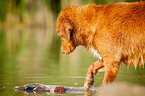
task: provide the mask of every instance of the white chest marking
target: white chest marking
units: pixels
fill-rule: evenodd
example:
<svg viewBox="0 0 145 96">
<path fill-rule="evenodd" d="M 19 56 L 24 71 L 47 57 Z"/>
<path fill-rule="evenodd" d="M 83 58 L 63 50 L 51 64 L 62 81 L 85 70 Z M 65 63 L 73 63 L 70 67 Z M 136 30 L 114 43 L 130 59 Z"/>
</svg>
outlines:
<svg viewBox="0 0 145 96">
<path fill-rule="evenodd" d="M 97 50 L 94 50 L 94 48 L 89 48 L 89 50 L 91 53 L 92 55 L 93 53 L 94 58 L 98 57 L 101 61 L 102 59 L 102 57 L 98 54 Z"/>
</svg>

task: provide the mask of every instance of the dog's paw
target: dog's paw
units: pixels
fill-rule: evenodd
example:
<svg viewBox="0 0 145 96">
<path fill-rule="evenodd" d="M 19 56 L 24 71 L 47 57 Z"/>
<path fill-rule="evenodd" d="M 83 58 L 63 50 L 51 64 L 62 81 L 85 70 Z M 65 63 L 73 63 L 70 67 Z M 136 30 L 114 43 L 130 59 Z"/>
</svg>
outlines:
<svg viewBox="0 0 145 96">
<path fill-rule="evenodd" d="M 84 86 L 85 90 L 89 90 L 92 86 L 93 88 L 94 79 L 92 78 L 88 80 L 85 80 Z"/>
</svg>

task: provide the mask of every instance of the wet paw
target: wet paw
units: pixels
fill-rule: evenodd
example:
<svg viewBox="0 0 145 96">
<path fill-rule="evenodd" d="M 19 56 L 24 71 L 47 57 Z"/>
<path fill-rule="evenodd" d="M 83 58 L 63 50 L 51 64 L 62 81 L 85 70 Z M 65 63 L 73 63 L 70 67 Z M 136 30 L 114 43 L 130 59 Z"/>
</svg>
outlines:
<svg viewBox="0 0 145 96">
<path fill-rule="evenodd" d="M 93 78 L 90 79 L 85 81 L 84 86 L 85 90 L 88 90 L 93 86 L 94 80 Z"/>
</svg>

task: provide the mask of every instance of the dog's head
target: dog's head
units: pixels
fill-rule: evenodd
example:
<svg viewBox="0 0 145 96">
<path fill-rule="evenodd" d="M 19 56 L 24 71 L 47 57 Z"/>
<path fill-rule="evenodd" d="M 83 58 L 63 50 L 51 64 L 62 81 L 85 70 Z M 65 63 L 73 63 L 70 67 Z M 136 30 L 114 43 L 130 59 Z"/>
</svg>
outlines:
<svg viewBox="0 0 145 96">
<path fill-rule="evenodd" d="M 68 54 L 74 51 L 77 45 L 75 42 L 74 33 L 74 29 L 73 22 L 67 18 L 66 17 L 65 15 L 64 17 L 64 13 L 60 13 L 60 14 L 57 20 L 57 30 L 58 34 L 61 38 L 62 42 L 62 53 L 67 54 Z"/>
</svg>

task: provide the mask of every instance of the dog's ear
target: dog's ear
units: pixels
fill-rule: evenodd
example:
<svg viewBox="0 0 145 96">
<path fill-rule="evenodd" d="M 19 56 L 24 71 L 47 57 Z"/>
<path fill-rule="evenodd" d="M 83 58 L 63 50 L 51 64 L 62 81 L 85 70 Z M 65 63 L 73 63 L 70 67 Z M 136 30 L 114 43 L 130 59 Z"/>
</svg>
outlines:
<svg viewBox="0 0 145 96">
<path fill-rule="evenodd" d="M 71 39 L 73 29 L 73 25 L 71 21 L 67 20 L 64 20 L 62 26 L 62 31 L 65 39 L 67 39 L 67 41 L 70 41 Z"/>
</svg>

